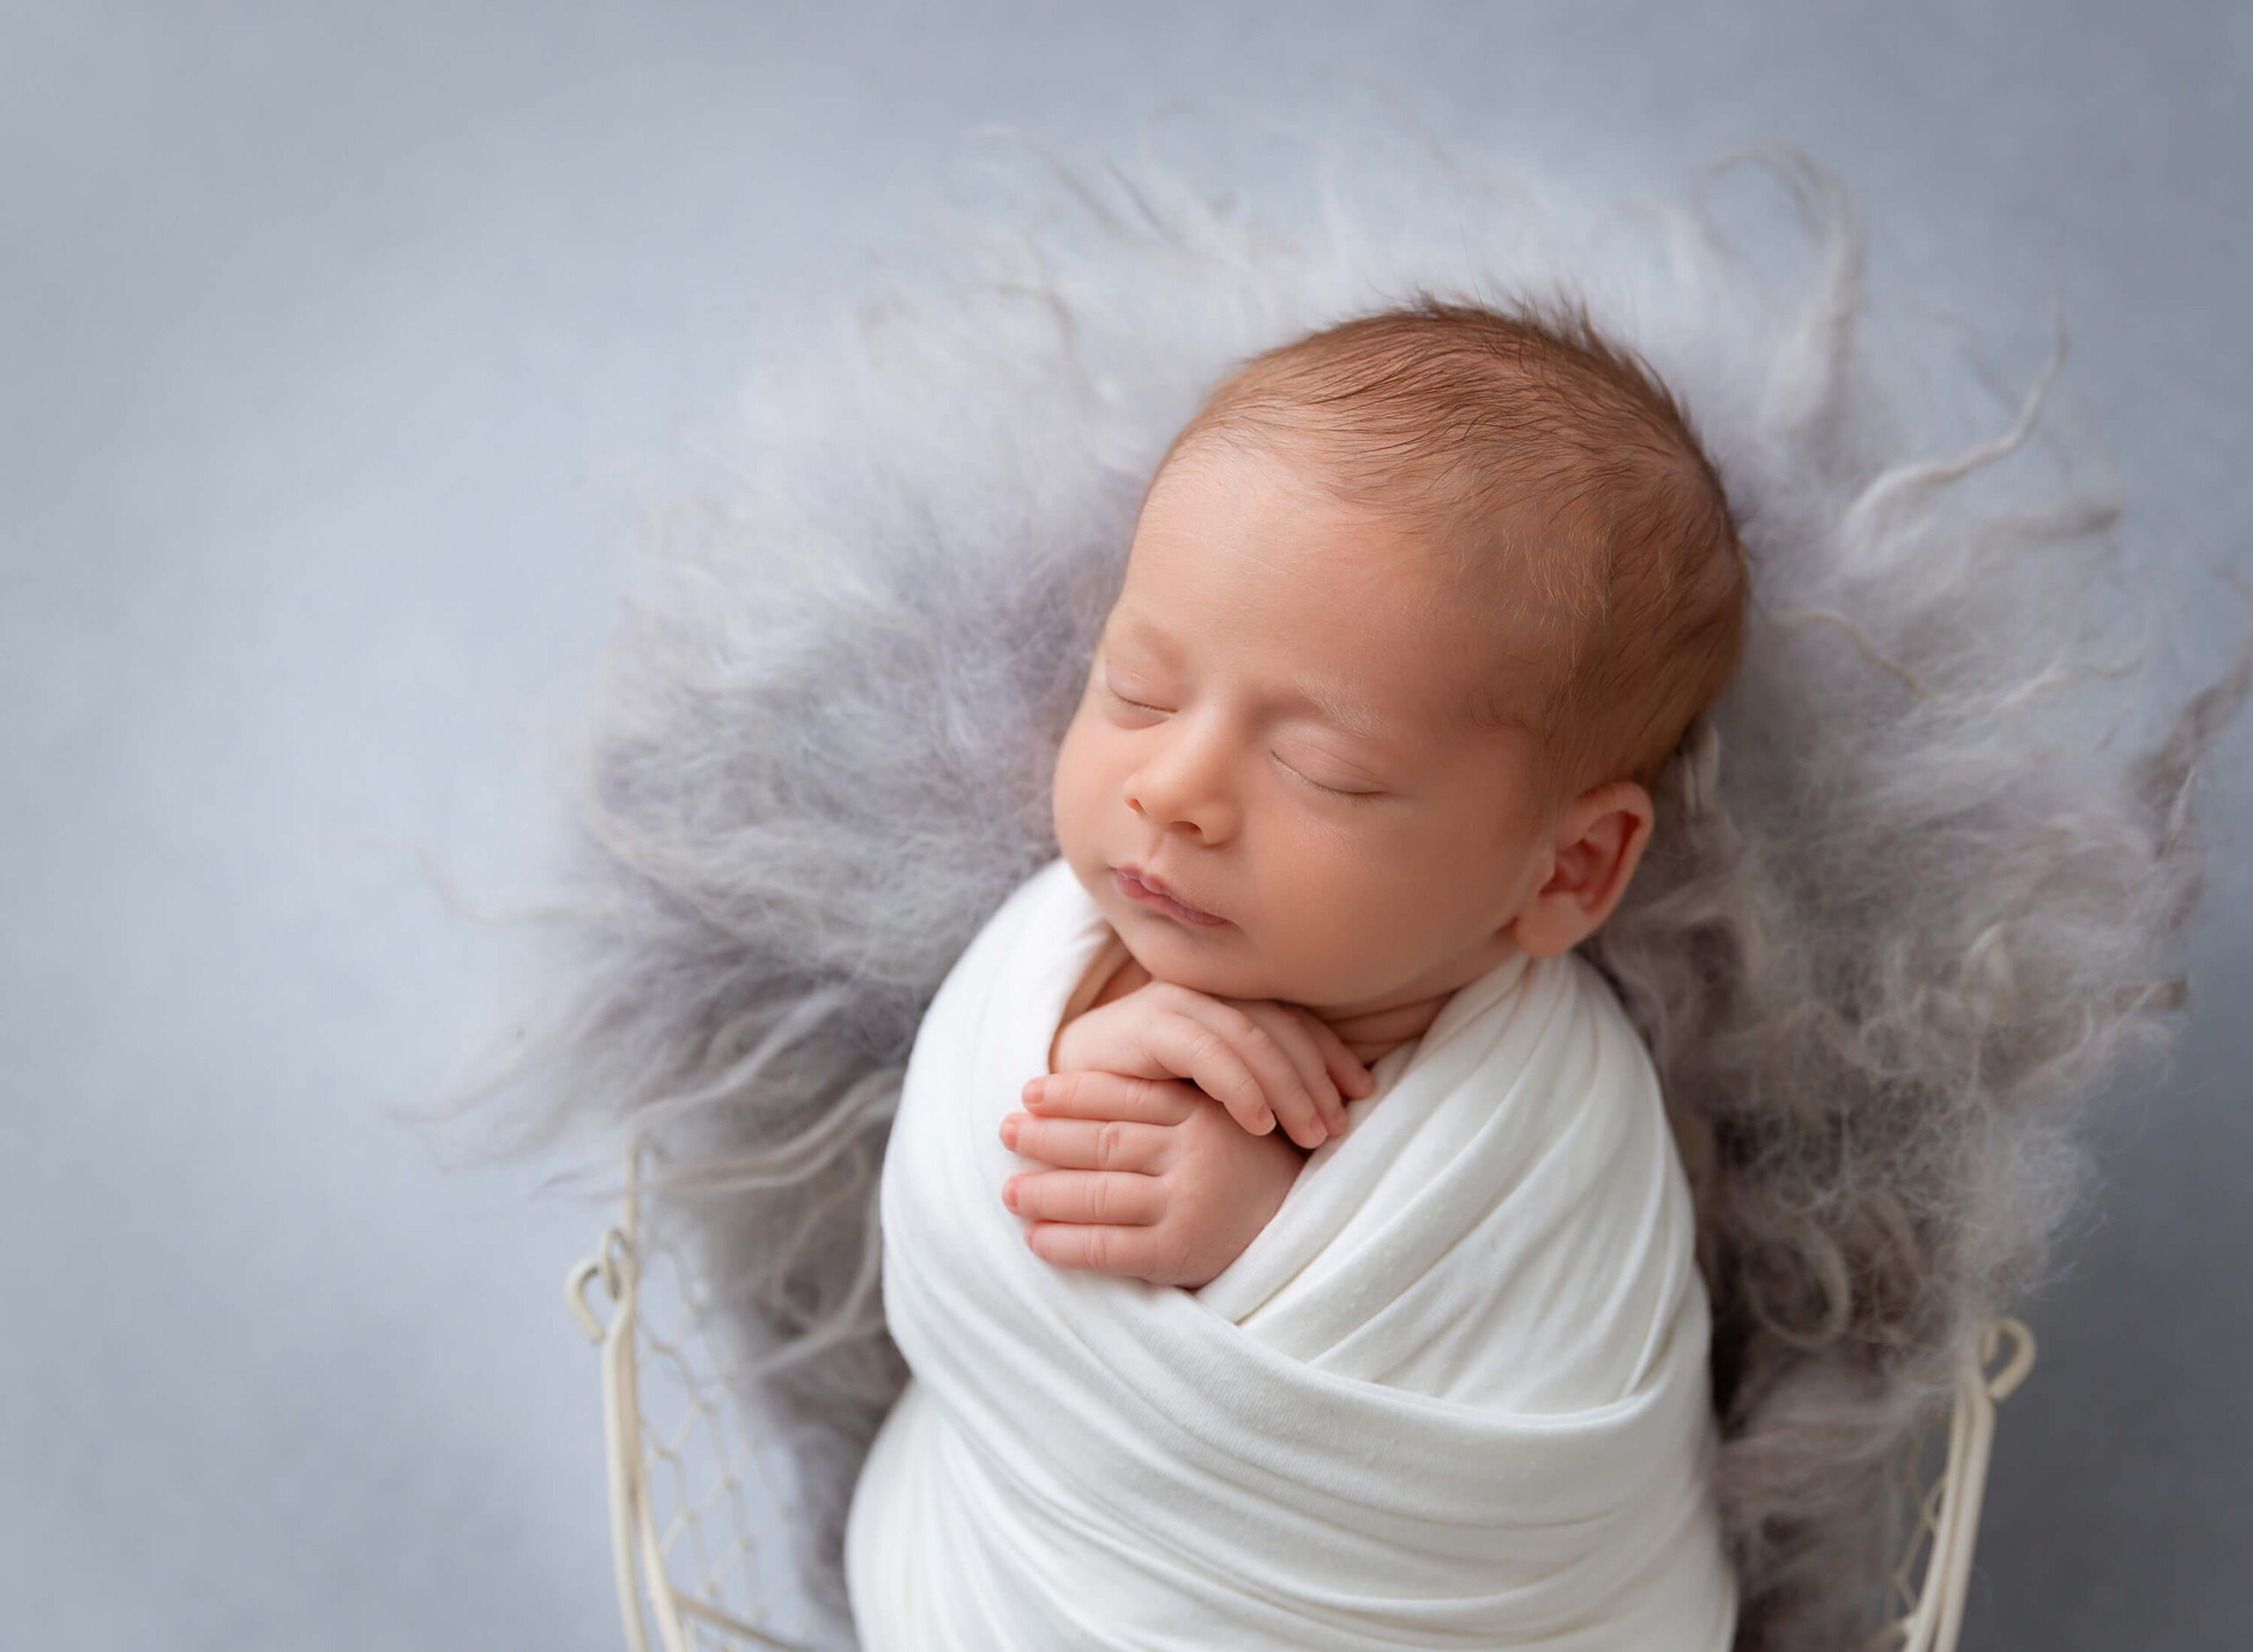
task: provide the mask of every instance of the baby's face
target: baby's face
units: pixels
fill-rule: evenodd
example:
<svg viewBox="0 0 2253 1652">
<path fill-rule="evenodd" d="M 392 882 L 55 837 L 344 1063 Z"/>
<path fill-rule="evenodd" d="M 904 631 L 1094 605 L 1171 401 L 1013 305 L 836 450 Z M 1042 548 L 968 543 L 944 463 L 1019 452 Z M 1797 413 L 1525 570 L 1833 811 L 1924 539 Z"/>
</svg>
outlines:
<svg viewBox="0 0 2253 1652">
<path fill-rule="evenodd" d="M 1150 491 L 1134 534 L 1123 588 L 1097 645 L 1082 699 L 1060 751 L 1052 802 L 1060 852 L 1136 958 L 1155 977 L 1221 996 L 1285 999 L 1335 1017 L 1419 1001 L 1473 980 L 1515 950 L 1508 929 L 1523 900 L 1547 878 L 1552 840 L 1531 731 L 1472 730 L 1462 709 L 1480 680 L 1534 698 L 1533 664 L 1508 665 L 1511 640 L 1482 634 L 1468 610 L 1453 605 L 1433 549 L 1400 528 L 1326 499 L 1283 459 L 1210 444 L 1180 452 Z M 1118 881 L 1122 866 L 1135 866 L 1215 921 L 1200 922 L 1134 895 Z"/>
</svg>

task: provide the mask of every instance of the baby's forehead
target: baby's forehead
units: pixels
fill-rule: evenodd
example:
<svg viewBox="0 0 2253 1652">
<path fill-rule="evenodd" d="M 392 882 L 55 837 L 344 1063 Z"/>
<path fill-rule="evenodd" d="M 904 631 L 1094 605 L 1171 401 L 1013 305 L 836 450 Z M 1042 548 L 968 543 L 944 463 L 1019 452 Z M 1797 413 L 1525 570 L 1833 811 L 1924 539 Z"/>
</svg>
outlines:
<svg viewBox="0 0 2253 1652">
<path fill-rule="evenodd" d="M 1225 439 L 1181 449 L 1155 479 L 1135 534 L 1119 617 L 1165 628 L 1204 627 L 1232 650 L 1313 656 L 1336 701 L 1384 709 L 1358 722 L 1388 726 L 1396 738 L 1492 730 L 1528 720 L 1560 679 L 1572 650 L 1560 645 L 1577 601 L 1558 563 L 1588 554 L 1573 514 L 1530 487 L 1506 498 L 1457 497 L 1434 488 L 1419 499 L 1360 492 L 1316 450 Z M 1201 612 L 1209 576 L 1218 569 L 1229 624 Z"/>
<path fill-rule="evenodd" d="M 1258 608 L 1231 609 L 1220 627 L 1177 587 L 1159 582 L 1123 593 L 1103 633 L 1108 650 L 1127 660 L 1197 667 L 1196 653 L 1207 652 L 1264 689 L 1263 696 L 1286 713 L 1307 713 L 1374 751 L 1449 749 L 1511 729 L 1532 730 L 1558 674 L 1556 661 L 1524 639 L 1522 626 L 1480 616 L 1470 605 L 1451 600 L 1447 581 L 1435 577 L 1429 600 L 1405 604 L 1394 628 L 1379 641 L 1354 635 L 1352 611 L 1340 611 L 1332 629 L 1312 640 L 1289 628 L 1261 624 Z"/>
</svg>

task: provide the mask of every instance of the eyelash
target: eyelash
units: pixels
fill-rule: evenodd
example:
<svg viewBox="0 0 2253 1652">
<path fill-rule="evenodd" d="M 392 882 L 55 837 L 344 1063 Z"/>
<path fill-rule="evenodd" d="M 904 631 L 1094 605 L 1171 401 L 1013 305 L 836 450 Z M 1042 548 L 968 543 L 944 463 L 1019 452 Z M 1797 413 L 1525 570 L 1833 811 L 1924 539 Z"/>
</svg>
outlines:
<svg viewBox="0 0 2253 1652">
<path fill-rule="evenodd" d="M 1373 792 L 1351 792 L 1326 786 L 1308 777 L 1287 764 L 1283 764 L 1279 757 L 1277 761 L 1286 771 L 1309 786 L 1328 796 L 1343 799 L 1353 804 L 1366 804 L 1375 801 L 1379 794 Z M 1105 684 L 1104 691 L 1113 701 L 1126 707 L 1160 716 L 1167 715 L 1163 709 L 1129 700 Z"/>
</svg>

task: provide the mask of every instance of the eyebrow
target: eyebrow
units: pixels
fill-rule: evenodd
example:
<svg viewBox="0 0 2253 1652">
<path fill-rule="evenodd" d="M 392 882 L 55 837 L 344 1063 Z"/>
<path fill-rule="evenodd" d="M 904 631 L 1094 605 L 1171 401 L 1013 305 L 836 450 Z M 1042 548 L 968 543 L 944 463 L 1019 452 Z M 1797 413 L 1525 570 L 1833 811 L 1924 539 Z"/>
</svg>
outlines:
<svg viewBox="0 0 2253 1652">
<path fill-rule="evenodd" d="M 1303 681 L 1286 699 L 1286 704 L 1317 711 L 1324 720 L 1343 733 L 1380 747 L 1398 732 L 1389 719 L 1382 718 L 1339 694 L 1320 680 Z M 1183 655 L 1179 644 L 1148 619 L 1136 616 L 1121 619 L 1117 628 L 1123 634 L 1148 642 L 1177 664 Z"/>
</svg>

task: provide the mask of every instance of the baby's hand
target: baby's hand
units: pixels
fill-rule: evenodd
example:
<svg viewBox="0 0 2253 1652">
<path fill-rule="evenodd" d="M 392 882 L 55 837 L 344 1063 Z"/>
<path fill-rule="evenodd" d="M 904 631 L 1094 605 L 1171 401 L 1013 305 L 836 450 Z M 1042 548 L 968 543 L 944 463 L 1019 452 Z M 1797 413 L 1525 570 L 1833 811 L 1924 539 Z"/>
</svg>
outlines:
<svg viewBox="0 0 2253 1652">
<path fill-rule="evenodd" d="M 1055 1071 L 1094 1071 L 1149 1080 L 1188 1079 L 1222 1105 L 1244 1130 L 1264 1136 L 1280 1120 L 1291 1140 L 1311 1150 L 1332 1134 L 1344 1134 L 1347 1120 L 1341 1089 L 1361 1099 L 1376 1087 L 1368 1068 L 1326 1024 L 1305 1008 L 1270 1000 L 1218 997 L 1155 980 L 1112 1002 L 1087 1011 L 1064 1025 L 1054 1043 Z"/>
<path fill-rule="evenodd" d="M 1002 1141 L 1024 1156 L 1060 1168 L 1014 1175 L 1004 1186 L 1004 1202 L 1030 1221 L 1026 1241 L 1036 1254 L 1056 1265 L 1198 1289 L 1224 1270 L 1273 1215 L 1305 1161 L 1305 1155 L 1281 1134 L 1249 1135 L 1215 1101 L 1187 1083 L 1134 1078 L 1102 1071 L 1070 1071 L 1032 1081 L 1025 1094 L 1030 1113 L 1011 1113 L 1001 1124 Z"/>
</svg>

